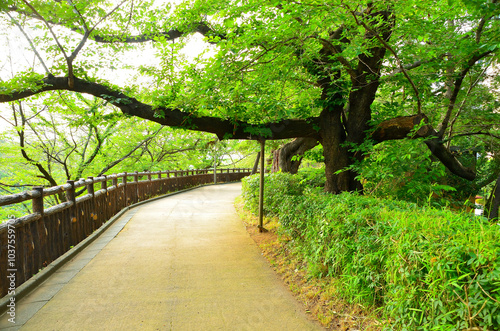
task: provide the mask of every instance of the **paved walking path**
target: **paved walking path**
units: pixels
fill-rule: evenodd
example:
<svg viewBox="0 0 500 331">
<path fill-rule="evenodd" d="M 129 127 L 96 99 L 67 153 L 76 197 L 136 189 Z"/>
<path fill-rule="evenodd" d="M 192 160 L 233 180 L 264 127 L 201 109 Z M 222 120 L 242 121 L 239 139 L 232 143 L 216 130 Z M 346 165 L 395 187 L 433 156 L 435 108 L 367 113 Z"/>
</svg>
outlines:
<svg viewBox="0 0 500 331">
<path fill-rule="evenodd" d="M 99 238 L 46 281 L 31 294 L 18 302 L 15 328 L 3 316 L 0 320 L 0 329 L 12 330 L 78 330 L 322 330 L 304 313 L 304 307 L 297 302 L 268 265 L 236 214 L 233 205 L 234 198 L 240 194 L 241 183 L 204 187 L 145 204 L 126 213 Z"/>
</svg>

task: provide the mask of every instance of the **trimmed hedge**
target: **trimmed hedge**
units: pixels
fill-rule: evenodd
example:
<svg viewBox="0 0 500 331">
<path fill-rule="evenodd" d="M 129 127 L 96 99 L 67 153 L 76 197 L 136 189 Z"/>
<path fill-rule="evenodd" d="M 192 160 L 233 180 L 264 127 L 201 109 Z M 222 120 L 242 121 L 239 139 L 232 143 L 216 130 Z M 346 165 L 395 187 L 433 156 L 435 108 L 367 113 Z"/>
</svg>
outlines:
<svg viewBox="0 0 500 331">
<path fill-rule="evenodd" d="M 459 330 L 475 327 L 492 330 L 500 330 L 500 227 L 474 215 L 422 207 L 406 202 L 379 199 L 348 193 L 338 195 L 324 194 L 320 188 L 311 188 L 302 176 L 277 173 L 266 175 L 265 192 L 265 213 L 270 216 L 278 216 L 281 226 L 280 231 L 286 234 L 295 250 L 307 261 L 310 274 L 317 277 L 331 277 L 337 284 L 344 298 L 357 303 L 379 307 L 390 324 L 390 329 L 411 330 Z M 243 180 L 243 196 L 248 207 L 255 213 L 258 209 L 258 176 L 252 176 Z"/>
</svg>

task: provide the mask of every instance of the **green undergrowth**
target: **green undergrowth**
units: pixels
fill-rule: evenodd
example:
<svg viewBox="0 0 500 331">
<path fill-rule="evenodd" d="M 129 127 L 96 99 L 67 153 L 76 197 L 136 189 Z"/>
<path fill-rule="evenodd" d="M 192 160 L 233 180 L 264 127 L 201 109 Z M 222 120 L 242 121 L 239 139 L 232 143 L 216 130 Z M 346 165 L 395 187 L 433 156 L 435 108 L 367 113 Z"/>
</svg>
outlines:
<svg viewBox="0 0 500 331">
<path fill-rule="evenodd" d="M 386 200 L 349 193 L 334 195 L 323 193 L 321 188 L 310 186 L 312 179 L 301 175 L 277 174 L 266 175 L 264 212 L 268 216 L 278 217 L 280 225 L 279 230 L 290 246 L 307 261 L 309 277 L 330 277 L 338 288 L 338 294 L 348 301 L 366 306 L 376 307 L 389 324 L 386 328 L 397 330 L 462 330 L 476 327 L 482 330 L 500 330 L 500 227 L 474 215 L 427 207 L 419 207 L 414 204 L 400 201 Z M 252 176 L 243 180 L 243 195 L 246 204 L 255 214 L 258 209 L 258 176 Z"/>
</svg>

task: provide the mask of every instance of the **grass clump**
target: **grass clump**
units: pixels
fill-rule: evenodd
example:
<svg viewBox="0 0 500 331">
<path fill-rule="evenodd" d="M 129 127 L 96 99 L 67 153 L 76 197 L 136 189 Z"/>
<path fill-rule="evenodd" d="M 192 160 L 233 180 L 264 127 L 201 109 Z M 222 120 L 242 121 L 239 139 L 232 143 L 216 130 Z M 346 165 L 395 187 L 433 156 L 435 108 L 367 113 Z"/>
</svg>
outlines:
<svg viewBox="0 0 500 331">
<path fill-rule="evenodd" d="M 308 185 L 309 179 L 302 176 L 278 173 L 266 175 L 265 198 L 265 214 L 279 218 L 281 232 L 294 250 L 305 259 L 310 277 L 330 277 L 338 289 L 338 294 L 350 302 L 378 308 L 382 316 L 389 321 L 387 328 L 402 330 L 461 330 L 476 327 L 486 330 L 500 330 L 500 234 L 498 225 L 488 223 L 485 219 L 469 214 L 418 206 L 407 202 L 379 199 L 345 192 L 338 195 L 324 194 L 322 190 Z M 258 177 L 254 176 L 244 180 L 243 195 L 247 206 L 256 213 L 258 204 Z"/>
</svg>

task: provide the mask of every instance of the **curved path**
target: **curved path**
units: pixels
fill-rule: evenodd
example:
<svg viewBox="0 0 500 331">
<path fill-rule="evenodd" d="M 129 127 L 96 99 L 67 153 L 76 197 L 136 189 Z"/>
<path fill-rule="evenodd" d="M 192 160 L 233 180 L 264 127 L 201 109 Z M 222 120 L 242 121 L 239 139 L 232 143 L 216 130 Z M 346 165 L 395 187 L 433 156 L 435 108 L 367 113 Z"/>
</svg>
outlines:
<svg viewBox="0 0 500 331">
<path fill-rule="evenodd" d="M 241 183 L 215 186 L 208 186 L 158 200 L 133 209 L 124 215 L 93 243 L 28 296 L 18 303 L 16 327 L 7 329 L 36 330 L 262 330 L 321 330 L 304 312 L 304 307 L 298 304 L 266 262 L 236 214 L 233 205 L 234 198 L 240 194 Z M 0 328 L 11 326 L 2 318 Z"/>
</svg>

